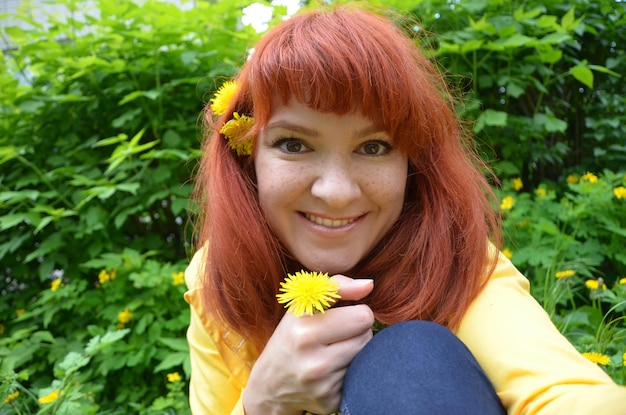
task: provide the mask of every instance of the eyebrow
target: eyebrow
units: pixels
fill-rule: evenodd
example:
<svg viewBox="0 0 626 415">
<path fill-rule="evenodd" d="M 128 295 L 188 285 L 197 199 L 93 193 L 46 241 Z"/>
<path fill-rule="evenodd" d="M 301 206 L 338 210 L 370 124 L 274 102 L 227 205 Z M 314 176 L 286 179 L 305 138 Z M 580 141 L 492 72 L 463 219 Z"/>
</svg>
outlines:
<svg viewBox="0 0 626 415">
<path fill-rule="evenodd" d="M 304 134 L 313 137 L 319 136 L 319 132 L 317 130 L 283 120 L 279 120 L 267 124 L 264 129 L 270 129 L 281 128 Z M 354 138 L 362 138 L 372 134 L 384 131 L 385 130 L 374 125 L 371 125 L 360 130 L 356 132 Z"/>
</svg>

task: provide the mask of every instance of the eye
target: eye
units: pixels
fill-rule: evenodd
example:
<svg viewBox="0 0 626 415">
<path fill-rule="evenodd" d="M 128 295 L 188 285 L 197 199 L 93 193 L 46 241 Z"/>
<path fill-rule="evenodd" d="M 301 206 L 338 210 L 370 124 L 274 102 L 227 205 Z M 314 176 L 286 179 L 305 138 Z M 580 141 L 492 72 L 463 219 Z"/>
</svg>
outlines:
<svg viewBox="0 0 626 415">
<path fill-rule="evenodd" d="M 366 155 L 375 156 L 381 156 L 387 154 L 392 148 L 391 144 L 385 141 L 376 140 L 374 141 L 368 141 L 362 144 L 360 148 L 357 151 L 358 153 Z"/>
<path fill-rule="evenodd" d="M 288 154 L 304 153 L 310 150 L 304 143 L 298 139 L 294 138 L 284 138 L 276 141 L 273 146 Z"/>
</svg>

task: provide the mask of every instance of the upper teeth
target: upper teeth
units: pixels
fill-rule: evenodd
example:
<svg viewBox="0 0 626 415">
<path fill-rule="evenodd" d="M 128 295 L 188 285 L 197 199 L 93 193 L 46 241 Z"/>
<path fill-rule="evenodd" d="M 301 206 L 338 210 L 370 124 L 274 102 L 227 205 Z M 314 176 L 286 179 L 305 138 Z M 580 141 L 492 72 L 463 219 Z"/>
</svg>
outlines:
<svg viewBox="0 0 626 415">
<path fill-rule="evenodd" d="M 339 227 L 347 225 L 353 222 L 356 219 L 349 219 L 335 220 L 314 216 L 309 214 L 305 214 L 306 218 L 311 221 L 317 224 L 329 227 Z"/>
</svg>

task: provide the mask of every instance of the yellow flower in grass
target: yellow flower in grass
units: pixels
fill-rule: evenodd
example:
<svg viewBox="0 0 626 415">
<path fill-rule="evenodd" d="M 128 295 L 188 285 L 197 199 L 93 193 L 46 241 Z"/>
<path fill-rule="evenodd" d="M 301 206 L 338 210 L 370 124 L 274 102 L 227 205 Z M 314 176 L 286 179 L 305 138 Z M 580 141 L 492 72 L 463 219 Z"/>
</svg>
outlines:
<svg viewBox="0 0 626 415">
<path fill-rule="evenodd" d="M 555 277 L 558 279 L 571 277 L 571 276 L 575 275 L 575 271 L 570 269 L 565 270 L 556 272 Z"/>
<path fill-rule="evenodd" d="M 127 324 L 131 319 L 133 315 L 133 313 L 126 308 L 123 311 L 119 312 L 117 317 L 118 319 L 118 328 L 123 328 L 125 324 Z"/>
<path fill-rule="evenodd" d="M 50 288 L 52 292 L 54 292 L 58 289 L 62 282 L 61 278 L 57 278 L 51 282 L 51 288 Z"/>
<path fill-rule="evenodd" d="M 577 175 L 573 174 L 569 174 L 566 179 L 566 182 L 570 184 L 575 184 L 579 182 L 579 178 Z"/>
<path fill-rule="evenodd" d="M 597 183 L 598 179 L 598 177 L 594 174 L 590 172 L 586 172 L 581 178 L 581 180 L 590 182 L 591 183 Z"/>
<path fill-rule="evenodd" d="M 173 285 L 177 286 L 182 284 L 185 282 L 184 279 L 184 272 L 180 271 L 182 272 L 172 273 Z"/>
<path fill-rule="evenodd" d="M 596 352 L 586 352 L 581 354 L 589 360 L 599 365 L 608 365 L 610 362 L 610 357 L 604 354 Z"/>
<path fill-rule="evenodd" d="M 17 309 L 16 311 L 16 315 L 18 318 L 22 316 L 25 312 L 25 309 Z"/>
<path fill-rule="evenodd" d="M 622 355 L 623 364 L 626 368 L 626 352 L 624 352 L 623 357 Z"/>
<path fill-rule="evenodd" d="M 512 186 L 515 191 L 518 191 L 522 189 L 523 187 L 523 182 L 521 178 L 517 177 L 517 178 L 512 179 Z"/>
<path fill-rule="evenodd" d="M 172 372 L 174 373 L 169 373 L 167 374 L 167 378 L 168 382 L 172 383 L 179 382 L 181 381 L 181 377 L 178 372 Z"/>
<path fill-rule="evenodd" d="M 299 271 L 295 275 L 289 274 L 285 280 L 285 282 L 281 282 L 280 294 L 277 294 L 278 302 L 285 305 L 287 312 L 291 312 L 296 316 L 302 316 L 303 314 L 312 315 L 317 311 L 323 312 L 330 307 L 330 302 L 340 298 L 338 292 L 339 286 L 337 282 L 330 279 L 327 273 Z"/>
<path fill-rule="evenodd" d="M 19 396 L 20 392 L 18 391 L 14 391 L 14 392 L 9 394 L 5 400 L 4 399 L 3 404 L 9 404 L 15 400 Z"/>
<path fill-rule="evenodd" d="M 237 91 L 238 86 L 235 81 L 226 81 L 218 90 L 214 96 L 211 100 L 210 108 L 213 113 L 217 115 L 221 115 L 225 113 L 228 109 L 233 97 Z"/>
<path fill-rule="evenodd" d="M 506 258 L 511 259 L 513 255 L 513 254 L 508 248 L 504 248 L 502 251 L 502 253 Z"/>
<path fill-rule="evenodd" d="M 613 192 L 616 198 L 621 199 L 626 198 L 626 187 L 622 186 L 621 186 L 614 188 Z"/>
<path fill-rule="evenodd" d="M 510 196 L 507 196 L 502 199 L 501 204 L 500 206 L 501 210 L 511 210 L 513 207 L 515 203 L 515 199 L 514 198 Z"/>
<path fill-rule="evenodd" d="M 58 389 L 53 391 L 47 395 L 44 396 L 39 398 L 38 401 L 41 404 L 46 404 L 51 403 L 57 400 L 58 399 L 60 394 L 60 389 L 59 391 Z"/>
<path fill-rule="evenodd" d="M 545 189 L 543 188 L 537 188 L 536 191 L 537 195 L 539 195 L 541 197 L 546 197 L 547 193 Z"/>
<path fill-rule="evenodd" d="M 240 115 L 236 112 L 235 112 L 232 119 L 225 123 L 219 131 L 222 134 L 228 139 L 230 148 L 235 151 L 240 156 L 250 155 L 252 152 L 253 142 L 252 138 L 241 140 L 245 135 L 250 132 L 254 125 L 254 118 L 244 115 Z"/>
<path fill-rule="evenodd" d="M 618 283 L 621 284 L 622 284 L 626 285 L 626 277 L 619 279 Z"/>
<path fill-rule="evenodd" d="M 105 269 L 101 270 L 98 276 L 98 277 L 100 284 L 104 284 L 110 281 L 115 280 L 117 269 L 114 269 L 110 272 Z"/>
<path fill-rule="evenodd" d="M 598 280 L 592 279 L 586 281 L 585 284 L 586 287 L 591 290 L 597 290 L 601 288 L 603 289 L 607 289 L 607 286 L 600 279 Z"/>
</svg>

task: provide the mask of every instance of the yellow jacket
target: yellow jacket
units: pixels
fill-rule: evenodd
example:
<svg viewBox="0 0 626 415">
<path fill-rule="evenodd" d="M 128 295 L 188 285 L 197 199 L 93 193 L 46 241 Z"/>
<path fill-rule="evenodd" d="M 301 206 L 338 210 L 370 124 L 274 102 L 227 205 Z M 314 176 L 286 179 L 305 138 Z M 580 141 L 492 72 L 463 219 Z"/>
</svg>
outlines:
<svg viewBox="0 0 626 415">
<path fill-rule="evenodd" d="M 500 255 L 499 263 L 486 287 L 473 303 L 464 317 L 456 334 L 470 349 L 493 384 L 509 415 L 626 415 L 626 387 L 616 385 L 602 369 L 582 356 L 557 330 L 546 313 L 529 293 L 529 282 L 505 257 Z M 190 406 L 194 415 L 243 415 L 242 395 L 251 369 L 259 352 L 232 330 L 219 324 L 204 312 L 197 280 L 199 266 L 203 258 L 201 249 L 193 258 L 185 274 L 188 290 L 184 297 L 191 306 L 191 320 L 187 335 L 191 356 Z"/>
</svg>

